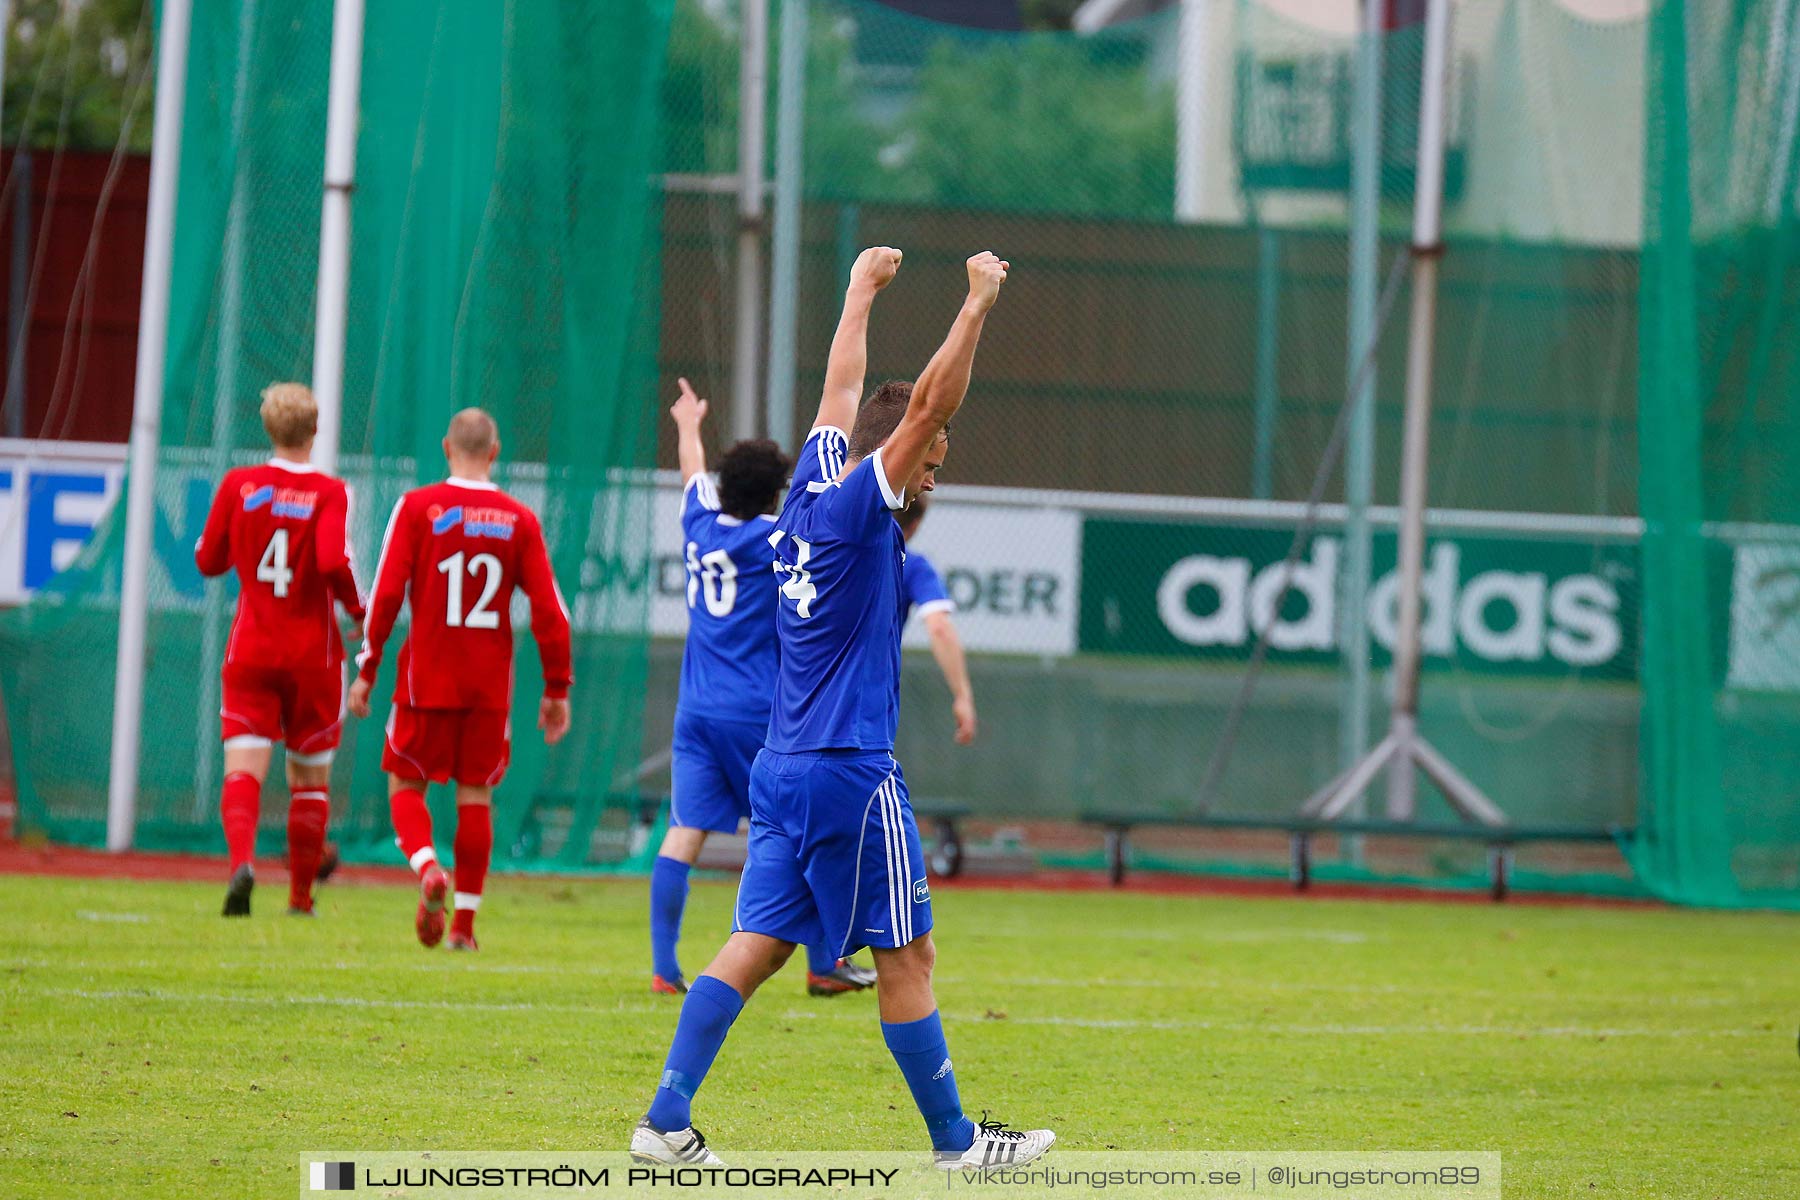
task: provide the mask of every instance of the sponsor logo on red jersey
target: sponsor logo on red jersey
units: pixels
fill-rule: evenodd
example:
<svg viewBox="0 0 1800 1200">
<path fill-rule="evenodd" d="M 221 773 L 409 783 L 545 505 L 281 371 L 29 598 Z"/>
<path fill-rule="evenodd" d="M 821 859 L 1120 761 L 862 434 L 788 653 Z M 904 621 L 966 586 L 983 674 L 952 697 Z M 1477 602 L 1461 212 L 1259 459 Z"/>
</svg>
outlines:
<svg viewBox="0 0 1800 1200">
<path fill-rule="evenodd" d="M 242 489 L 244 511 L 249 512 L 268 506 L 273 516 L 281 518 L 309 519 L 315 512 L 317 501 L 317 493 L 301 489 L 279 488 L 272 485 L 256 486 L 246 483 Z"/>
<path fill-rule="evenodd" d="M 434 535 L 442 535 L 459 528 L 465 536 L 512 540 L 519 514 L 504 508 L 458 505 L 447 508 L 433 504 L 427 511 Z"/>
</svg>

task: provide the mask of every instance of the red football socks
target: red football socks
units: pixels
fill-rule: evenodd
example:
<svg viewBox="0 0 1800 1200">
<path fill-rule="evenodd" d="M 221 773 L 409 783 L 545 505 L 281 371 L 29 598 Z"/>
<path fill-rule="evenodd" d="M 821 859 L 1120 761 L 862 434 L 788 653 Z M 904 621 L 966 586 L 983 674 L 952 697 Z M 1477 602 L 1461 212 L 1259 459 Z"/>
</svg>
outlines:
<svg viewBox="0 0 1800 1200">
<path fill-rule="evenodd" d="M 222 786 L 221 818 L 227 845 L 230 871 L 234 873 L 240 867 L 251 863 L 254 857 L 255 839 L 259 816 L 261 781 L 247 772 L 234 772 L 227 775 Z"/>
<path fill-rule="evenodd" d="M 491 807 L 487 805 L 465 805 L 458 808 L 458 825 L 455 838 L 454 901 L 452 932 L 472 937 L 474 918 L 479 905 L 490 861 L 493 841 Z"/>
<path fill-rule="evenodd" d="M 288 819 L 290 888 L 289 907 L 310 911 L 312 906 L 311 890 L 322 858 L 329 816 L 329 793 L 325 787 L 304 787 L 292 790 Z"/>
<path fill-rule="evenodd" d="M 412 868 L 421 873 L 427 865 L 435 863 L 436 858 L 432 843 L 432 823 L 422 789 L 408 788 L 393 794 L 390 798 L 390 812 L 398 846 Z"/>
</svg>

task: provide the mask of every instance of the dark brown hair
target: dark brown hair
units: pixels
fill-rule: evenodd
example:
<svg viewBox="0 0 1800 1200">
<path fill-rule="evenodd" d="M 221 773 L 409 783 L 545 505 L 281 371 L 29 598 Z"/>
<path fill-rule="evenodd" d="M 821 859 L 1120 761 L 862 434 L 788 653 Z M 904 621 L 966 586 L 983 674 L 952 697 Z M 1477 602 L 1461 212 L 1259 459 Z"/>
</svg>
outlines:
<svg viewBox="0 0 1800 1200">
<path fill-rule="evenodd" d="M 751 439 L 738 442 L 726 451 L 718 466 L 718 489 L 721 512 L 745 520 L 772 511 L 787 482 L 792 463 L 775 442 L 767 439 Z"/>
<path fill-rule="evenodd" d="M 848 458 L 861 459 L 869 456 L 892 435 L 904 416 L 910 402 L 913 385 L 910 381 L 890 380 L 879 385 L 861 405 L 849 439 Z"/>
</svg>

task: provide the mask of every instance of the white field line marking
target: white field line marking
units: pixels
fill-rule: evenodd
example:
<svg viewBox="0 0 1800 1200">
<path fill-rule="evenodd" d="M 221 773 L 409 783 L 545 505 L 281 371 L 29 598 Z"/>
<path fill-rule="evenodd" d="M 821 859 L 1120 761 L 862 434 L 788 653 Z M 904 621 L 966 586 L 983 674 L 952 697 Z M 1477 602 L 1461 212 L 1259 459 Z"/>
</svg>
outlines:
<svg viewBox="0 0 1800 1200">
<path fill-rule="evenodd" d="M 338 972 L 365 972 L 428 971 L 440 974 L 444 968 L 434 962 L 399 962 L 381 963 L 334 961 L 241 961 L 219 960 L 208 965 L 222 971 L 278 971 L 284 974 L 307 970 Z M 102 962 L 75 960 L 17 958 L 0 960 L 0 969 L 15 967 L 96 971 L 131 970 L 167 970 L 172 965 L 165 961 L 125 960 Z M 538 965 L 481 963 L 476 968 L 483 974 L 567 975 L 571 976 L 634 977 L 645 973 L 627 968 L 546 966 Z"/>
<path fill-rule="evenodd" d="M 1542 1000 L 1568 1005 L 1586 1002 L 1613 1003 L 1618 998 L 1610 994 L 1438 987 L 1425 983 L 1401 985 L 1246 979 L 1224 970 L 1205 978 L 1111 977 L 1102 975 L 1086 978 L 1027 976 L 933 976 L 938 986 L 978 985 L 990 992 L 1009 988 L 1136 989 L 1176 993 L 1233 990 L 1307 994 L 1322 993 L 1356 996 L 1441 996 L 1475 1000 Z M 431 962 L 370 963 L 303 961 L 277 963 L 220 961 L 210 965 L 225 971 L 278 971 L 284 976 L 308 969 L 333 972 L 442 972 L 444 967 Z M 0 970 L 15 968 L 50 969 L 104 973 L 133 970 L 157 971 L 170 969 L 167 962 L 143 960 L 103 962 L 0 957 Z M 480 974 L 624 978 L 639 978 L 644 973 L 632 968 L 585 967 L 482 963 L 473 965 Z M 1667 996 L 1656 999 L 1657 1006 L 1711 1008 L 1746 1004 L 1740 995 L 1721 996 Z"/>
<path fill-rule="evenodd" d="M 1523 1000 L 1543 1000 L 1569 1005 L 1583 1002 L 1614 1003 L 1619 998 L 1612 994 L 1441 987 L 1428 984 L 1369 984 L 1243 979 L 1226 970 L 1221 972 L 1231 978 L 1184 979 L 1176 981 L 1153 978 L 1118 979 L 1099 976 L 1088 979 L 1017 976 L 981 978 L 946 976 L 934 976 L 936 984 L 981 984 L 989 988 L 1028 987 L 1096 989 L 1137 988 L 1171 992 L 1233 990 L 1308 993 L 1318 992 L 1370 996 L 1444 996 L 1462 999 Z M 1659 1006 L 1716 1007 L 1746 1004 L 1741 995 L 1660 997 L 1655 1002 Z"/>
<path fill-rule="evenodd" d="M 1108 931 L 1106 937 L 1110 940 L 1142 940 L 1146 941 L 1239 944 L 1269 944 L 1285 942 L 1322 942 L 1351 945 L 1390 940 L 1358 931 L 1308 930 L 1251 930 L 1217 931 L 1140 928 Z M 988 936 L 1023 935 L 1031 931 L 1023 922 L 1010 925 L 988 924 L 981 931 Z"/>
<path fill-rule="evenodd" d="M 1018 1016 L 1005 1018 L 1005 1024 L 1116 1030 L 1196 1031 L 1307 1036 L 1441 1036 L 1603 1038 L 1726 1038 L 1787 1036 L 1785 1032 L 1746 1028 L 1664 1029 L 1622 1027 L 1459 1025 L 1429 1024 L 1407 1025 L 1295 1024 Z M 152 1001 L 180 1004 L 233 1004 L 269 1007 L 327 1007 L 449 1011 L 575 1013 L 591 1015 L 603 1011 L 643 1014 L 671 1011 L 672 1006 L 620 1004 L 608 1010 L 591 1005 L 562 1005 L 528 1001 L 511 1003 L 432 1000 L 403 1000 L 340 996 L 275 996 L 192 993 L 154 989 L 91 990 L 87 989 L 21 989 L 27 995 L 100 1001 Z M 842 1008 L 829 1012 L 793 1010 L 770 1014 L 777 1020 L 842 1019 L 866 1023 L 866 1014 Z M 950 1015 L 955 1022 L 974 1025 L 986 1018 L 967 1013 Z"/>
<path fill-rule="evenodd" d="M 104 912 L 89 910 L 77 910 L 75 916 L 79 919 L 92 922 L 111 923 L 148 923 L 153 919 L 146 914 L 133 912 Z"/>
</svg>

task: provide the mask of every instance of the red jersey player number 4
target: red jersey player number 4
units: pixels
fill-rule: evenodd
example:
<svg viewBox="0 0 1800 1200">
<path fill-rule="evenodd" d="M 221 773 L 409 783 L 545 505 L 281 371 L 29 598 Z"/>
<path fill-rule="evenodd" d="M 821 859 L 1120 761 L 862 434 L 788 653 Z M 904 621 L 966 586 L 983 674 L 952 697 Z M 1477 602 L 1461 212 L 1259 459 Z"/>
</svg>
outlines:
<svg viewBox="0 0 1800 1200">
<path fill-rule="evenodd" d="M 495 423 L 482 409 L 467 409 L 454 416 L 444 447 L 451 471 L 448 479 L 409 492 L 396 504 L 384 534 L 350 709 L 366 718 L 384 647 L 404 603 L 410 607 L 410 626 L 397 658 L 394 703 L 387 726 L 384 756 L 397 844 L 422 881 L 415 932 L 428 947 L 443 936 L 443 901 L 448 882 L 438 863 L 423 792 L 429 784 L 453 781 L 457 786 L 458 827 L 455 844 L 455 921 L 450 932 L 452 948 L 474 949 L 473 926 L 491 850 L 491 789 L 501 781 L 509 762 L 514 640 L 510 606 L 515 589 L 526 593 L 546 684 L 537 721 L 548 744 L 558 742 L 569 728 L 568 692 L 572 681 L 570 617 L 553 575 L 539 519 L 530 509 L 498 488 L 489 477 L 500 448 Z"/>
<path fill-rule="evenodd" d="M 289 819 L 290 914 L 313 913 L 312 886 L 326 854 L 330 764 L 339 742 L 343 715 L 343 645 L 332 607 L 339 602 L 355 622 L 364 615 L 345 539 L 350 495 L 344 482 L 312 466 L 310 456 L 317 425 L 317 404 L 304 384 L 277 383 L 264 390 L 261 415 L 275 452 L 268 463 L 229 470 L 221 481 L 195 552 L 197 568 L 208 577 L 233 572 L 241 583 L 237 607 L 225 649 L 221 693 L 221 734 L 226 755 L 220 812 L 231 866 L 225 916 L 248 916 L 254 880 L 253 859 L 262 789 L 275 741 L 286 742 Z"/>
</svg>

